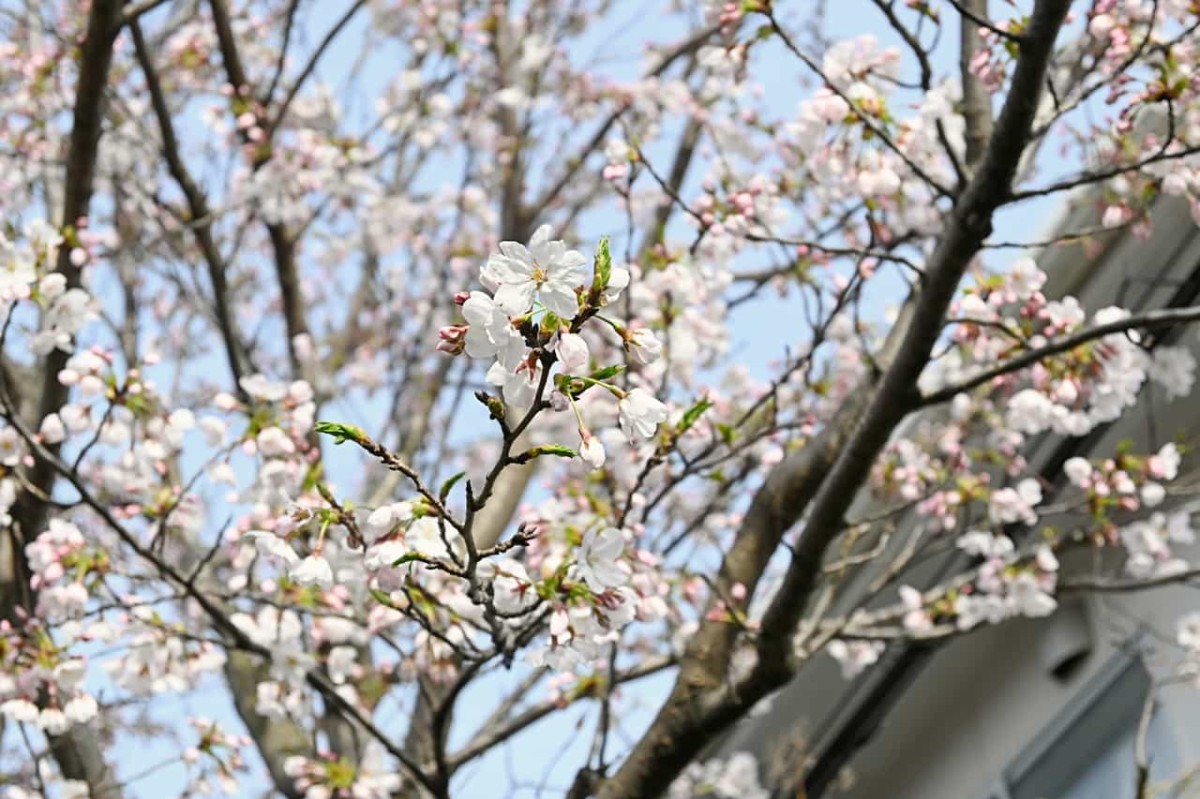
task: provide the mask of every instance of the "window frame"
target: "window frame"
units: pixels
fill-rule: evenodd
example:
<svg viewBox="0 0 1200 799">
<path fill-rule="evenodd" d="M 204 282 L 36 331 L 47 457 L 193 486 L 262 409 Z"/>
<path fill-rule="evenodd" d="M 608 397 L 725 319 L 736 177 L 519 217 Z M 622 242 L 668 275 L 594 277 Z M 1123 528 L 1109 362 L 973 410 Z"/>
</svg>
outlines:
<svg viewBox="0 0 1200 799">
<path fill-rule="evenodd" d="M 1135 729 L 1154 686 L 1151 676 L 1135 646 L 1116 653 L 1070 698 L 1065 706 L 1012 760 L 986 795 L 990 799 L 1012 799 L 1014 792 L 1023 780 L 1054 784 L 1077 772 L 1081 763 L 1087 762 L 1088 755 L 1102 749 L 1114 730 L 1126 730 L 1131 726 Z"/>
</svg>

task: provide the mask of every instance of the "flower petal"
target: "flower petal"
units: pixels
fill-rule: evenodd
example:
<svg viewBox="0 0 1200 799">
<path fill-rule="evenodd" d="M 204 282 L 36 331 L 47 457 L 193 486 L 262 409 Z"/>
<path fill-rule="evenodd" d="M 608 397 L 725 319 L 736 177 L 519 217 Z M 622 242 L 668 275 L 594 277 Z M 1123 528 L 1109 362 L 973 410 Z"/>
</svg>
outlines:
<svg viewBox="0 0 1200 799">
<path fill-rule="evenodd" d="M 567 320 L 574 319 L 578 312 L 578 298 L 573 288 L 568 289 L 561 285 L 547 283 L 542 288 L 540 296 L 542 302 L 549 311 L 560 318 Z"/>
<path fill-rule="evenodd" d="M 517 315 L 526 313 L 532 306 L 535 284 L 531 281 L 523 281 L 521 282 L 504 282 L 497 290 L 495 296 L 496 303 L 506 314 Z"/>
</svg>

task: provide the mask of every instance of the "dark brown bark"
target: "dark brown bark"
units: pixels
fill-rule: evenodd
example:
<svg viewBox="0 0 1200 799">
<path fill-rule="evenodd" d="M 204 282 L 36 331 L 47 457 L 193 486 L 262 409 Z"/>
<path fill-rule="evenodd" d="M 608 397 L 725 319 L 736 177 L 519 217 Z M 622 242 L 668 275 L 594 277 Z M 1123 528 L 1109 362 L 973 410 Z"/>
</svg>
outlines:
<svg viewBox="0 0 1200 799">
<path fill-rule="evenodd" d="M 763 550 L 806 514 L 805 524 L 782 586 L 766 611 L 757 645 L 759 661 L 748 679 L 734 686 L 726 683 L 732 632 L 705 623 L 689 646 L 672 694 L 621 768 L 597 789 L 600 799 L 620 799 L 657 796 L 702 749 L 767 694 L 784 684 L 792 675 L 791 639 L 807 608 L 820 573 L 825 551 L 841 529 L 843 516 L 867 478 L 871 465 L 900 421 L 919 405 L 917 380 L 944 325 L 945 314 L 959 281 L 990 230 L 993 213 L 1010 195 L 1017 166 L 1027 144 L 1054 44 L 1068 9 L 1070 0 L 1040 0 L 1033 11 L 1004 107 L 973 178 L 955 204 L 917 290 L 889 338 L 879 361 L 883 372 L 859 393 L 869 397 L 865 412 L 855 402 L 837 414 L 829 427 L 835 431 L 851 430 L 833 459 L 817 456 L 806 470 L 785 460 L 783 477 L 773 473 L 755 498 L 721 573 L 731 575 L 743 558 L 758 561 Z M 747 534 L 759 540 L 745 543 Z"/>
<path fill-rule="evenodd" d="M 67 156 L 61 223 L 73 230 L 80 219 L 87 216 L 94 188 L 96 164 L 104 116 L 113 45 L 121 18 L 121 0 L 95 0 L 89 12 L 87 31 L 81 47 Z M 42 498 L 53 493 L 55 470 L 44 460 L 37 460 L 24 477 L 28 486 L 19 496 L 11 512 L 13 523 L 7 533 L 3 553 L 0 599 L 0 617 L 11 620 L 18 604 L 31 610 L 37 598 L 28 588 L 30 575 L 24 560 L 24 546 L 45 528 L 48 508 Z M 75 727 L 63 735 L 50 737 L 50 748 L 64 778 L 87 782 L 92 799 L 119 799 L 122 792 L 106 759 L 94 723 Z M 37 405 L 37 421 L 58 410 L 67 401 L 68 389 L 57 379 L 69 356 L 57 349 L 46 356 L 41 368 L 41 386 L 36 401 L 29 397 L 13 398 L 19 405 Z M 66 277 L 68 288 L 80 287 L 82 270 L 70 261 L 70 243 L 60 247 L 55 268 Z"/>
<path fill-rule="evenodd" d="M 227 361 L 237 394 L 245 399 L 244 392 L 239 382 L 245 372 L 242 360 L 243 349 L 231 313 L 226 274 L 228 267 L 220 253 L 212 233 L 212 215 L 206 197 L 184 163 L 168 105 L 151 53 L 138 22 L 135 20 L 129 23 L 138 61 L 142 67 L 162 142 L 162 153 L 169 172 L 183 193 L 191 219 L 193 234 L 207 268 L 213 291 L 213 309 L 221 335 Z"/>
<path fill-rule="evenodd" d="M 966 162 L 969 169 L 973 169 L 982 157 L 992 133 L 992 96 L 969 68 L 976 54 L 985 47 L 979 35 L 979 25 L 970 18 L 988 19 L 988 0 L 963 0 L 962 7 L 970 17 L 964 15 L 960 27 L 960 78 L 963 96 L 963 115 L 965 123 Z"/>
</svg>

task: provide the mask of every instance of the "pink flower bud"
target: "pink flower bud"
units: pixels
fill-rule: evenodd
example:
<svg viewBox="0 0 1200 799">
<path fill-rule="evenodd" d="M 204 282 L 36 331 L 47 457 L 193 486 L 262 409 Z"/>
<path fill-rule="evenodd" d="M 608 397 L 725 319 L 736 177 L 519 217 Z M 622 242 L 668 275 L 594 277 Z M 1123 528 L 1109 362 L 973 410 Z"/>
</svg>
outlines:
<svg viewBox="0 0 1200 799">
<path fill-rule="evenodd" d="M 454 356 L 461 354 L 465 348 L 466 334 L 469 328 L 464 325 L 444 326 L 438 333 L 439 341 L 435 348 L 439 351 Z"/>
</svg>

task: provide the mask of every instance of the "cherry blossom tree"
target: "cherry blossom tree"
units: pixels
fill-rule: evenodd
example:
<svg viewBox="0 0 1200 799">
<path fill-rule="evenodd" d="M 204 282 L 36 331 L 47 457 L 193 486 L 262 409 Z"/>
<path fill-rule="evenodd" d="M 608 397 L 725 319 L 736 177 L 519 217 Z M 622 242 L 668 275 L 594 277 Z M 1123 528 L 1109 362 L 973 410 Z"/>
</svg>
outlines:
<svg viewBox="0 0 1200 799">
<path fill-rule="evenodd" d="M 767 796 L 772 788 L 749 754 L 714 759 L 710 747 L 814 659 L 833 656 L 851 678 L 898 641 L 944 639 L 1015 618 L 1049 616 L 1066 593 L 1195 580 L 1185 442 L 1171 438 L 1038 472 L 1022 454 L 1038 436 L 1078 439 L 1120 419 L 1151 383 L 1171 398 L 1190 394 L 1196 364 L 1177 334 L 1200 314 L 1192 305 L 1136 313 L 1048 293 L 1039 258 L 1058 242 L 1152 235 L 1156 202 L 1188 202 L 1200 221 L 1200 16 L 1188 0 L 866 0 L 853 4 L 864 33 L 838 39 L 822 2 L 669 3 L 341 0 L 0 1 L 4 223 L 0 267 L 0 517 L 0 762 L 9 797 L 135 797 L 169 765 L 180 793 L 364 798 L 532 795 L 536 786 L 472 782 L 478 763 L 519 759 L 552 796 Z M 1038 203 L 1083 205 L 1095 222 L 1044 241 L 1000 237 L 1001 215 Z M 1179 620 L 1175 680 L 1200 674 L 1200 615 Z M 961 569 L 931 584 L 913 575 L 936 552 L 961 552 Z"/>
</svg>

